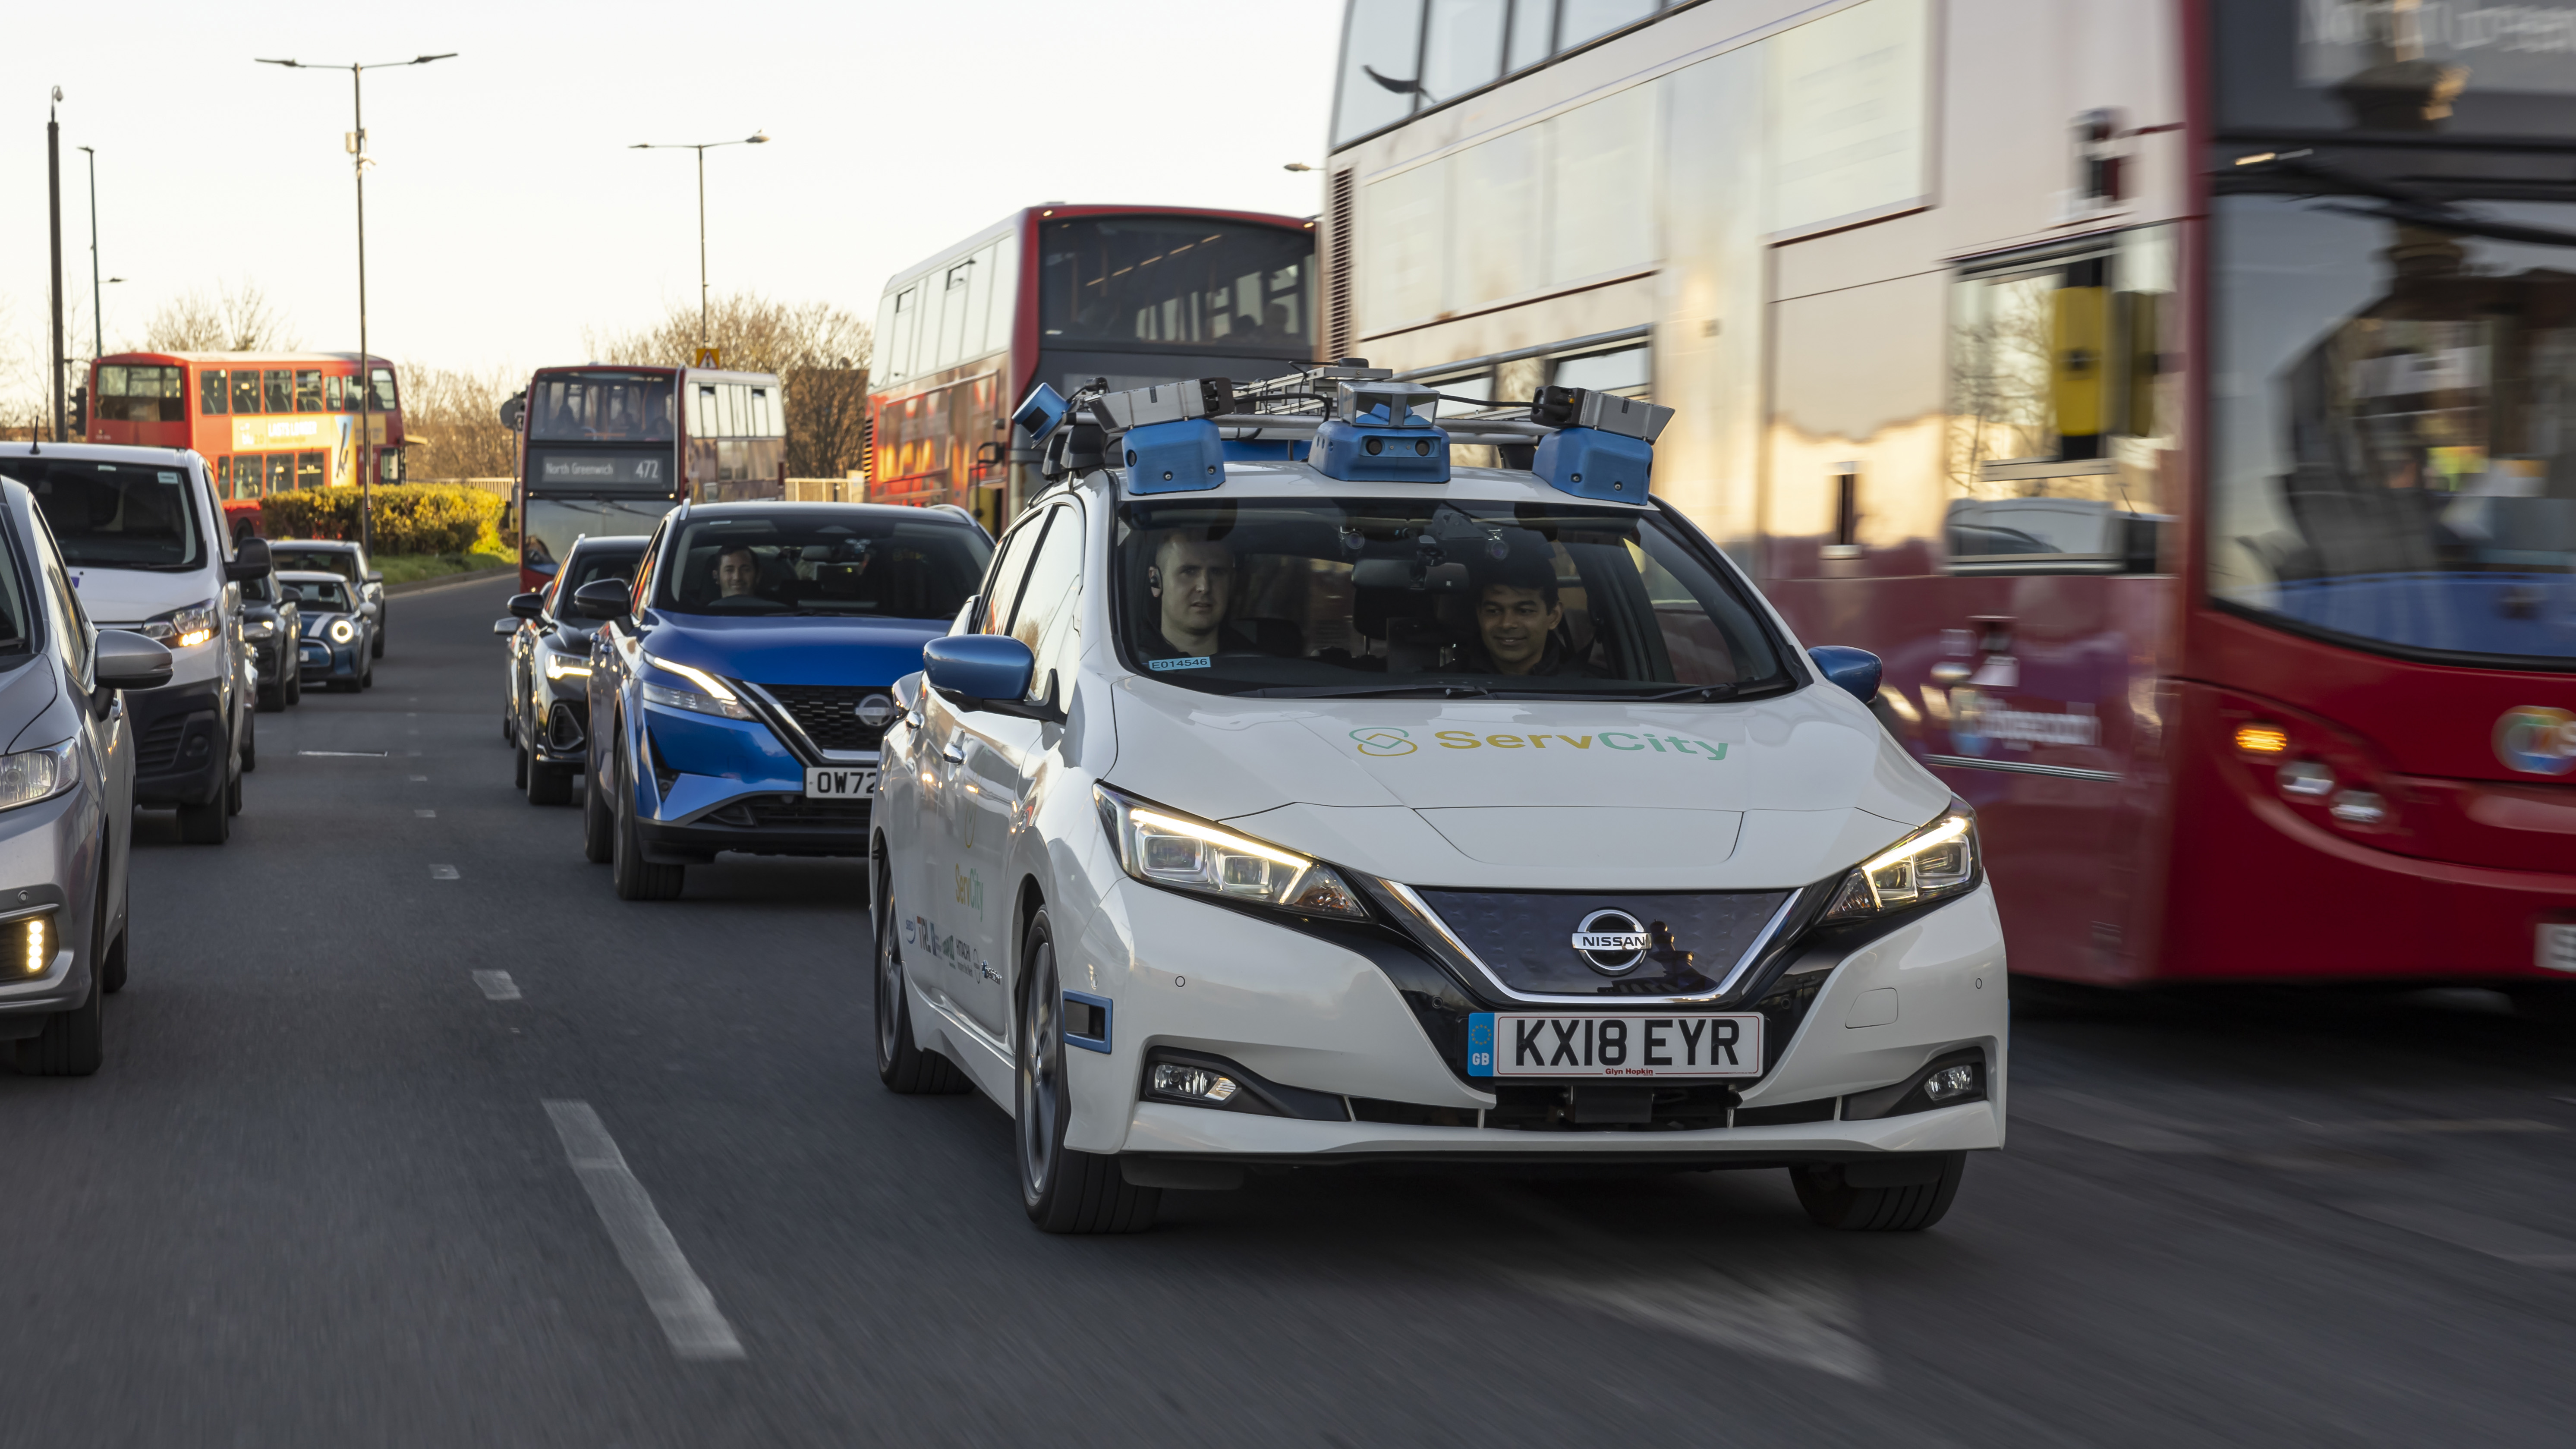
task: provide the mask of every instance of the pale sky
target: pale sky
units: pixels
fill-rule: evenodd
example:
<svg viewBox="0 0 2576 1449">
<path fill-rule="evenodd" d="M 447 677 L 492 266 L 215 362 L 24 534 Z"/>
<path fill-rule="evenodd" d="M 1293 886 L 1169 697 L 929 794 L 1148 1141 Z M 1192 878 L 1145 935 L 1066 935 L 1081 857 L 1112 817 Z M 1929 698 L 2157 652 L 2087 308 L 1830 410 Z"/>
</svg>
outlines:
<svg viewBox="0 0 2576 1449">
<path fill-rule="evenodd" d="M 0 52 L 0 359 L 18 396 L 40 384 L 47 307 L 44 125 L 48 87 L 62 86 L 64 269 L 70 294 L 86 299 L 90 273 L 86 143 L 97 148 L 99 249 L 105 275 L 107 346 L 136 337 L 161 302 L 190 290 L 256 281 L 307 348 L 349 351 L 357 346 L 348 74 L 254 65 L 254 57 L 367 63 L 451 50 L 457 59 L 367 74 L 370 344 L 398 362 L 519 369 L 583 359 L 583 331 L 631 328 L 696 299 L 698 262 L 692 154 L 626 150 L 633 142 L 695 142 L 768 133 L 770 144 L 710 151 L 706 175 L 712 286 L 839 303 L 871 321 L 886 277 L 1022 205 L 1046 201 L 1197 204 L 1312 215 L 1319 181 L 1282 163 L 1321 163 L 1341 0 L 949 0 L 945 3 L 575 4 L 455 0 L 437 7 L 129 1 L 111 6 L 33 6 L 13 13 Z M 67 351 L 88 355 L 86 326 Z"/>
</svg>

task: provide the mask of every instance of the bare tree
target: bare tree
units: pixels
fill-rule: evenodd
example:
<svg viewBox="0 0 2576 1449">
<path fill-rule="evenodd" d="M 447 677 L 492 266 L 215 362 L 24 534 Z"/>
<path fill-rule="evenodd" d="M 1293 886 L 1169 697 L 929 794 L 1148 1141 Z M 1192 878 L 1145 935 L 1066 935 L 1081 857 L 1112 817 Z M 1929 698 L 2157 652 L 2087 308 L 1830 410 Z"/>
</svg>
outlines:
<svg viewBox="0 0 2576 1449">
<path fill-rule="evenodd" d="M 499 366 L 481 371 L 415 366 L 407 370 L 404 397 L 404 430 L 411 451 L 405 462 L 408 475 L 419 480 L 511 477 L 516 469 L 515 435 L 499 421 L 499 406 L 508 395 L 524 384 L 525 375 Z"/>
<path fill-rule="evenodd" d="M 866 422 L 867 371 L 872 352 L 873 326 L 847 310 L 827 302 L 783 303 L 748 293 L 717 299 L 705 322 L 705 344 L 719 349 L 725 367 L 779 374 L 786 399 L 788 469 L 796 477 L 840 477 L 863 464 Z M 696 308 L 675 307 L 653 326 L 633 333 L 585 334 L 592 354 L 607 361 L 670 366 L 691 365 L 701 345 L 701 317 Z"/>
<path fill-rule="evenodd" d="M 254 282 L 218 288 L 211 296 L 195 289 L 161 306 L 146 330 L 142 350 L 169 352 L 252 352 L 290 349 L 295 345 L 277 311 Z"/>
</svg>

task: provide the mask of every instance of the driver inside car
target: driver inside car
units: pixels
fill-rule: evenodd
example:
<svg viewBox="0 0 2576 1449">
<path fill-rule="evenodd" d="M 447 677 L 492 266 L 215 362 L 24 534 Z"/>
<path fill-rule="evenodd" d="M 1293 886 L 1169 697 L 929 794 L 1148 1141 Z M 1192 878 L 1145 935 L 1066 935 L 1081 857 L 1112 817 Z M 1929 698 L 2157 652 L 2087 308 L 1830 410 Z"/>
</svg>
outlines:
<svg viewBox="0 0 2576 1449">
<path fill-rule="evenodd" d="M 717 558 L 715 571 L 719 599 L 753 595 L 759 577 L 760 569 L 757 555 L 746 545 L 733 545 L 724 549 Z"/>
<path fill-rule="evenodd" d="M 1475 637 L 1460 650 L 1459 668 L 1465 672 L 1523 676 L 1581 675 L 1588 671 L 1569 657 L 1557 634 L 1564 615 L 1552 562 L 1543 557 L 1516 556 L 1482 575 L 1475 610 Z"/>
<path fill-rule="evenodd" d="M 1238 568 L 1232 548 L 1192 528 L 1169 531 L 1159 544 L 1147 573 L 1148 588 L 1157 605 L 1157 628 L 1141 642 L 1148 660 L 1207 659 L 1221 648 L 1239 649 L 1252 647 L 1244 641 L 1227 637 L 1226 618 L 1237 586 Z"/>
</svg>

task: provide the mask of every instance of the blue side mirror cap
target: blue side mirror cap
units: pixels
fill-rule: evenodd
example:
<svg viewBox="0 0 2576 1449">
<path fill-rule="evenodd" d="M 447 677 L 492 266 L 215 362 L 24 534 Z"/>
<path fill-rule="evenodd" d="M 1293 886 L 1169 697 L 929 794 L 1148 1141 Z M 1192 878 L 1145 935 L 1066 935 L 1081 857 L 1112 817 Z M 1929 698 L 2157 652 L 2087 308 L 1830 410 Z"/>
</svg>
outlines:
<svg viewBox="0 0 2576 1449">
<path fill-rule="evenodd" d="M 1810 656 L 1827 681 L 1844 689 L 1865 704 L 1874 699 L 1879 689 L 1883 672 L 1882 659 L 1869 651 L 1843 646 L 1819 646 L 1809 650 Z"/>
<path fill-rule="evenodd" d="M 936 691 L 971 707 L 989 702 L 1017 703 L 1028 695 L 1034 671 L 1034 657 L 1027 644 L 1004 634 L 959 634 L 933 639 L 923 646 L 923 678 Z"/>
</svg>

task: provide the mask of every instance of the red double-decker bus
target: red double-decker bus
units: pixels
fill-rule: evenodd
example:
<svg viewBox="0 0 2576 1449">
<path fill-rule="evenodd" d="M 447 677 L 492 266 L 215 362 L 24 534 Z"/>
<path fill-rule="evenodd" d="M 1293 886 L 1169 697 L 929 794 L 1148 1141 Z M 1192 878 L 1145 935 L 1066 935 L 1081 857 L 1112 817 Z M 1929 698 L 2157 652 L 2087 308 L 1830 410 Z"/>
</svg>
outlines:
<svg viewBox="0 0 2576 1449">
<path fill-rule="evenodd" d="M 995 534 L 1020 509 L 1032 458 L 1007 416 L 1031 387 L 1044 380 L 1063 393 L 1096 376 L 1129 388 L 1196 376 L 1269 377 L 1309 360 L 1315 352 L 1312 298 L 1313 221 L 1270 214 L 1196 209 L 1057 204 L 1023 209 L 892 278 L 881 299 L 871 373 L 869 499 L 883 503 L 964 505 Z"/>
<path fill-rule="evenodd" d="M 379 483 L 399 481 L 404 435 L 395 367 L 380 357 L 372 362 L 373 397 L 362 399 L 359 359 L 356 353 L 188 353 L 131 352 L 98 358 L 89 373 L 86 438 L 93 442 L 193 449 L 207 459 L 223 500 L 251 500 L 295 489 L 351 485 L 371 466 Z"/>
<path fill-rule="evenodd" d="M 1889 729 L 1978 810 L 2015 971 L 2102 984 L 2251 979 L 2483 983 L 2559 1002 L 2576 979 L 2576 3 L 2484 7 L 2357 0 L 1917 0 L 1468 4 L 1353 0 L 1345 35 L 1323 219 L 1325 345 L 1457 394 L 1521 404 L 1546 383 L 1619 390 L 1678 410 L 1657 451 L 1653 491 L 1706 526 L 1810 640 L 1882 654 Z"/>
</svg>

